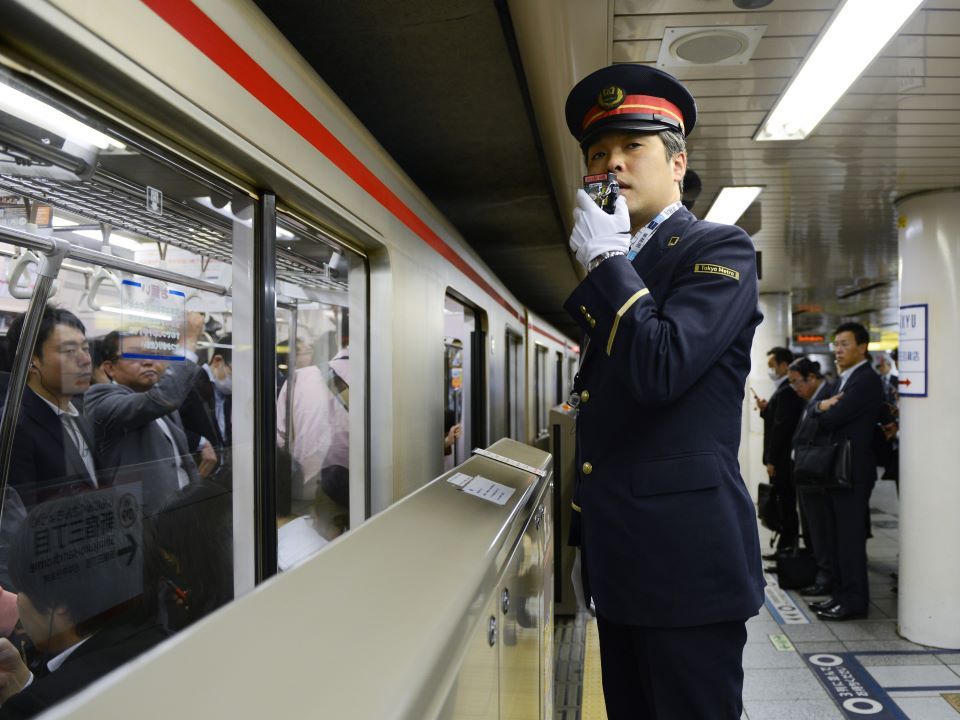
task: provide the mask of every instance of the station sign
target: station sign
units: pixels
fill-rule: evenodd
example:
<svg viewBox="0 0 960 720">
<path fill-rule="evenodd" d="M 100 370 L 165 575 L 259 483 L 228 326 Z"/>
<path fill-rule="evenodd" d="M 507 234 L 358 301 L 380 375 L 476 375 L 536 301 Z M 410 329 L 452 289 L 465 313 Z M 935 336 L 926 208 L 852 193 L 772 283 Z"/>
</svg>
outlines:
<svg viewBox="0 0 960 720">
<path fill-rule="evenodd" d="M 898 348 L 899 392 L 900 396 L 928 397 L 928 303 L 901 306 L 899 312 L 899 343 Z"/>
<path fill-rule="evenodd" d="M 64 600 L 79 593 L 86 595 L 84 602 L 71 607 L 72 619 L 78 623 L 123 604 L 143 593 L 143 543 L 142 508 L 139 486 L 132 484 L 92 491 L 44 502 L 34 507 L 17 531 L 18 536 L 26 534 L 25 544 L 30 552 L 29 563 L 24 570 L 30 577 L 28 586 L 43 589 L 48 597 Z"/>
<path fill-rule="evenodd" d="M 146 279 L 136 280 L 124 279 L 122 283 L 121 304 L 121 354 L 123 358 L 161 360 L 184 360 L 185 294 L 181 291 L 168 288 L 163 282 Z"/>
</svg>

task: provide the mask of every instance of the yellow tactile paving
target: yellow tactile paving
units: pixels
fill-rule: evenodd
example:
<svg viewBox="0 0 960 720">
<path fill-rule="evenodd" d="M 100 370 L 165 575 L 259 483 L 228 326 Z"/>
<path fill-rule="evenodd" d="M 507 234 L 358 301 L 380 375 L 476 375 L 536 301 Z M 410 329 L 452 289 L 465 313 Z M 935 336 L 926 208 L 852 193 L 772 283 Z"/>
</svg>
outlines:
<svg viewBox="0 0 960 720">
<path fill-rule="evenodd" d="M 596 620 L 591 618 L 586 622 L 585 633 L 585 644 L 583 674 L 581 720 L 607 720 L 602 686 L 600 661 L 599 638 Z"/>
</svg>

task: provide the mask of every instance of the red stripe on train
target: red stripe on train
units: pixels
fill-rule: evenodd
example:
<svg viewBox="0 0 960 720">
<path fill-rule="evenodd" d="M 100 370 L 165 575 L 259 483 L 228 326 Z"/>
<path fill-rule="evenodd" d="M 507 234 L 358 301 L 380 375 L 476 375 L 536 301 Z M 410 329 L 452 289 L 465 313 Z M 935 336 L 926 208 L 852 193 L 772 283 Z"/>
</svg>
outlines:
<svg viewBox="0 0 960 720">
<path fill-rule="evenodd" d="M 302 105 L 261 67 L 211 19 L 189 0 L 140 0 L 280 119 L 321 153 L 445 259 L 462 272 L 513 315 L 522 320 L 522 315 L 448 245 Z"/>
</svg>

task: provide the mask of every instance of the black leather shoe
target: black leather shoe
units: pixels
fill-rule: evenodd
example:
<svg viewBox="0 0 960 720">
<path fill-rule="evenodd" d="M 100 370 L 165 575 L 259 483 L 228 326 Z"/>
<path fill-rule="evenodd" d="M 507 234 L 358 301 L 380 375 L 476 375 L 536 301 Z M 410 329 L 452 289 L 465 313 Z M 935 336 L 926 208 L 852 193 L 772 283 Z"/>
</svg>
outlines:
<svg viewBox="0 0 960 720">
<path fill-rule="evenodd" d="M 828 585 L 818 584 L 814 584 L 814 585 L 801 589 L 799 594 L 806 596 L 826 596 L 832 594 L 832 587 Z"/>
<path fill-rule="evenodd" d="M 840 604 L 832 598 L 827 598 L 827 599 L 819 601 L 808 603 L 809 607 L 816 612 L 826 610 Z"/>
<path fill-rule="evenodd" d="M 817 616 L 822 620 L 835 621 L 843 621 L 861 618 L 866 618 L 867 612 L 856 612 L 851 610 L 840 604 L 834 606 L 817 612 Z"/>
</svg>

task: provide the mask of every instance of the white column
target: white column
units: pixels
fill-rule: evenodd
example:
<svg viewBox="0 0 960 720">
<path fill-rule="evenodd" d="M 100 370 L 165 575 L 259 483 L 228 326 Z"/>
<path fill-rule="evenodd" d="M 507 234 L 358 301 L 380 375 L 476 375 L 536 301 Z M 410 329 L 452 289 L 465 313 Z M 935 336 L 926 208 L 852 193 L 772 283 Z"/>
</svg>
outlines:
<svg viewBox="0 0 960 720">
<path fill-rule="evenodd" d="M 900 397 L 900 531 L 899 625 L 902 636 L 917 643 L 944 648 L 960 648 L 960 522 L 956 519 L 960 501 L 957 448 L 960 431 L 960 384 L 956 380 L 956 363 L 960 353 L 960 192 L 952 190 L 917 195 L 898 203 L 899 229 L 901 306 L 927 303 L 927 352 L 926 397 Z M 899 356 L 908 362 L 901 347 Z"/>
<path fill-rule="evenodd" d="M 764 399 L 769 399 L 776 385 L 768 378 L 767 351 L 776 346 L 789 347 L 791 332 L 791 298 L 789 292 L 760 293 L 759 302 L 764 319 L 756 330 L 751 351 L 751 370 L 747 380 L 740 454 L 741 472 L 755 502 L 758 483 L 767 481 L 767 474 L 762 461 L 763 439 L 763 422 L 757 410 L 751 389 Z"/>
</svg>

